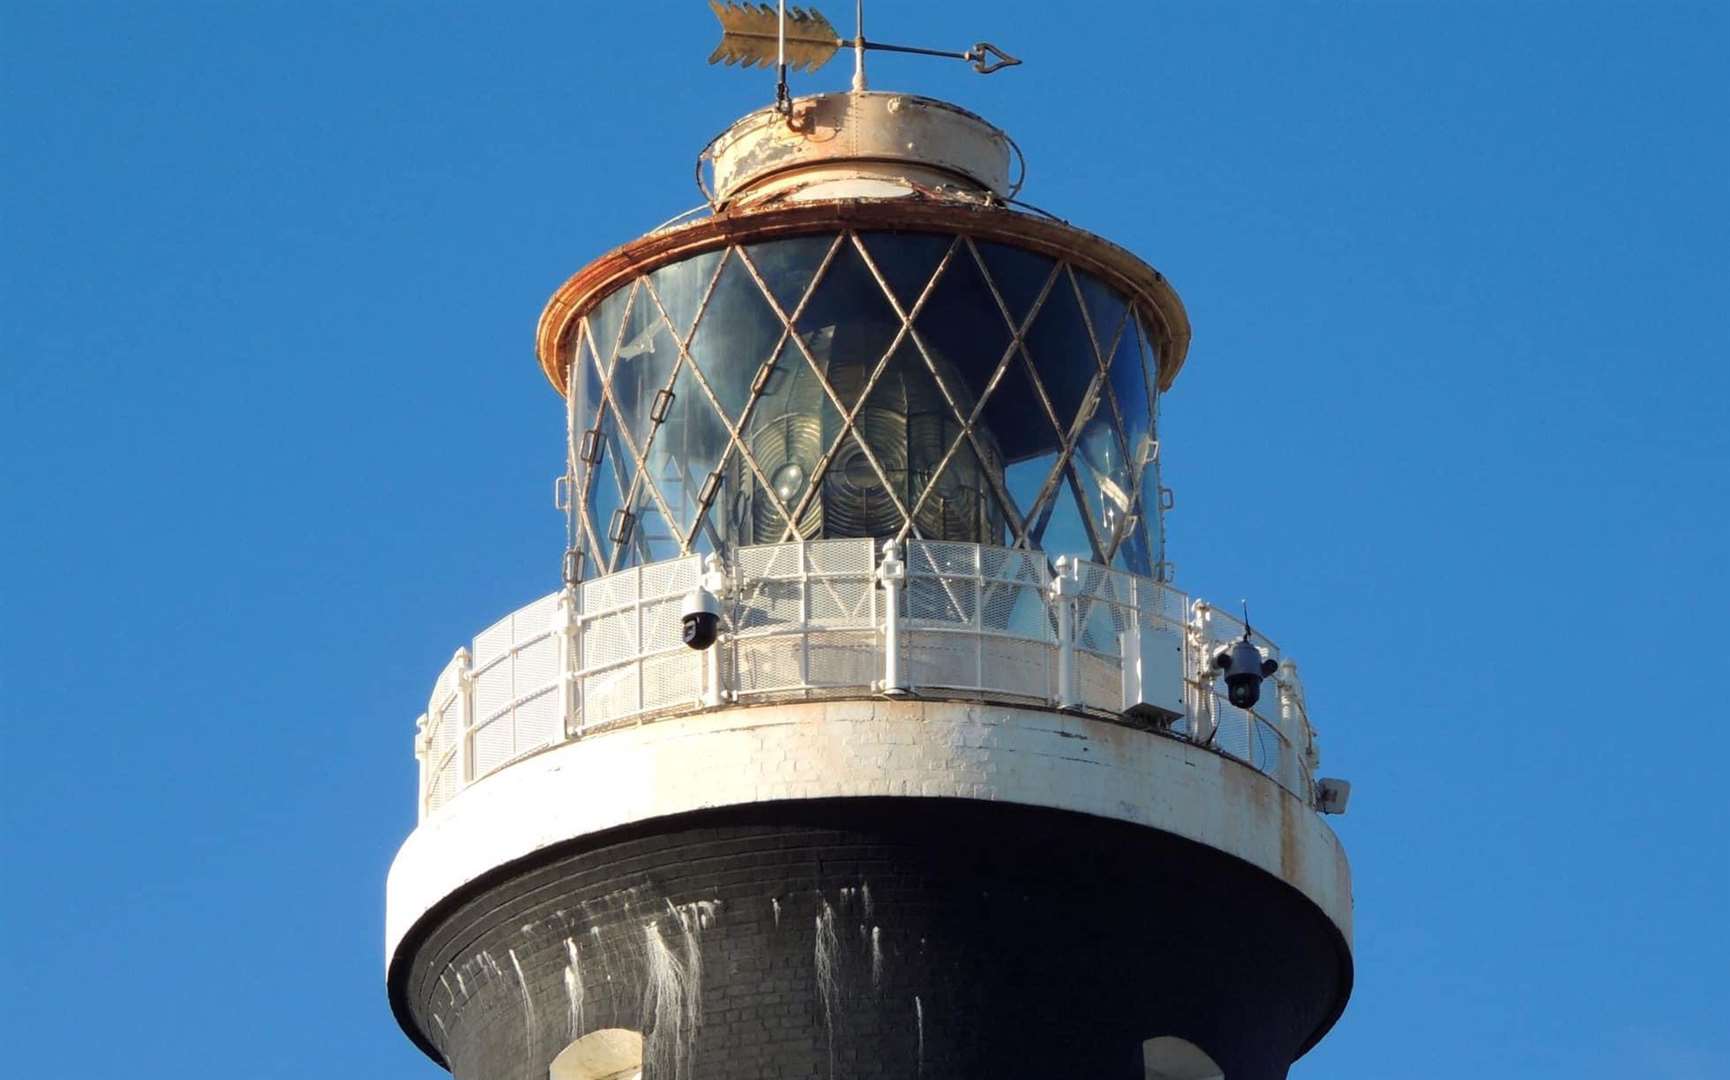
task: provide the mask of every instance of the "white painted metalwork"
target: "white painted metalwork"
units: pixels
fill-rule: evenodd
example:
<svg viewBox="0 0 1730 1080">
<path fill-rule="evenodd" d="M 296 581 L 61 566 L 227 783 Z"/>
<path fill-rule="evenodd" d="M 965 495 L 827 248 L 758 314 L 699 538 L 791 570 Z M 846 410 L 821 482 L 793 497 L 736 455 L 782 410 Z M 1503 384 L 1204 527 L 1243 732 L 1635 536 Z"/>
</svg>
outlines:
<svg viewBox="0 0 1730 1080">
<path fill-rule="evenodd" d="M 979 196 L 1014 197 L 1020 184 L 1011 182 L 1011 142 L 1005 133 L 976 115 L 943 101 L 907 94 L 859 91 L 805 96 L 790 103 L 790 114 L 773 105 L 743 117 L 713 141 L 699 159 L 712 162 L 714 199 L 718 204 L 790 196 L 793 200 L 846 197 L 844 185 L 870 179 L 888 189 L 880 197 L 956 188 Z"/>
<path fill-rule="evenodd" d="M 591 579 L 536 601 L 485 630 L 442 671 L 416 733 L 422 817 L 434 813 L 464 788 L 539 750 L 629 724 L 731 706 L 890 694 L 1039 706 L 1102 716 L 1207 747 L 1249 765 L 1313 806 L 1318 755 L 1295 664 L 1258 632 L 1251 637 L 1282 668 L 1254 710 L 1237 709 L 1222 692 L 1208 658 L 1245 632 L 1238 619 L 1155 580 L 1081 560 L 1059 559 L 1054 572 L 1041 552 L 955 542 L 840 539 L 742 547 L 728 567 L 717 557 L 686 556 Z M 709 650 L 691 650 L 680 640 L 681 608 L 685 595 L 700 586 L 718 597 L 723 614 L 722 638 Z"/>
</svg>

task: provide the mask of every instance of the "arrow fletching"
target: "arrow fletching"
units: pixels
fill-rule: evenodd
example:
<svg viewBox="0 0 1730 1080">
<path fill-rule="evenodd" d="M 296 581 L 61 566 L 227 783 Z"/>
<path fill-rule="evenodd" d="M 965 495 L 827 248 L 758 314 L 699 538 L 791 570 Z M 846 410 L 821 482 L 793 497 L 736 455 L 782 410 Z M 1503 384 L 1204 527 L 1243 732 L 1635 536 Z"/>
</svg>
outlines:
<svg viewBox="0 0 1730 1080">
<path fill-rule="evenodd" d="M 772 4 L 710 0 L 710 5 L 723 29 L 721 41 L 708 59 L 709 64 L 723 63 L 747 67 L 772 67 L 777 61 L 778 12 Z M 841 43 L 833 26 L 820 12 L 790 6 L 787 10 L 785 46 L 787 63 L 792 69 L 814 72 L 833 57 Z"/>
</svg>

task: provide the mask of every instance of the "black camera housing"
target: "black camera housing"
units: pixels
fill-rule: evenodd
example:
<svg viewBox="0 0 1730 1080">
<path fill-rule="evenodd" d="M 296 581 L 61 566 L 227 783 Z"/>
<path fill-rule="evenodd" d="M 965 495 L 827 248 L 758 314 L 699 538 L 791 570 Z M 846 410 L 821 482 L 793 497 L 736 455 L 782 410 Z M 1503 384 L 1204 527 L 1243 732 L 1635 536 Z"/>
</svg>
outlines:
<svg viewBox="0 0 1730 1080">
<path fill-rule="evenodd" d="M 693 650 L 705 650 L 713 646 L 718 639 L 720 621 L 717 613 L 703 611 L 688 613 L 682 616 L 681 638 L 684 644 Z"/>
<path fill-rule="evenodd" d="M 1245 637 L 1217 653 L 1213 659 L 1214 666 L 1224 672 L 1230 704 L 1238 708 L 1248 710 L 1259 702 L 1262 679 L 1273 675 L 1279 668 L 1278 661 L 1265 657 L 1249 639 Z"/>
<path fill-rule="evenodd" d="M 705 589 L 700 588 L 685 595 L 681 618 L 681 639 L 686 646 L 694 650 L 707 650 L 717 642 L 720 630 L 720 606 L 714 594 Z"/>
</svg>

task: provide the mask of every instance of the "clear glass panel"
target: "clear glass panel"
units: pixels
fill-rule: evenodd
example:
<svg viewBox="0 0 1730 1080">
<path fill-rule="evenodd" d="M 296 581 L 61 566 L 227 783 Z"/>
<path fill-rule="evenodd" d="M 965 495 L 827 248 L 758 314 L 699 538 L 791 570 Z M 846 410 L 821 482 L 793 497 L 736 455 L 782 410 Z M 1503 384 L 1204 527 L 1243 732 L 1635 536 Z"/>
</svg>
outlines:
<svg viewBox="0 0 1730 1080">
<path fill-rule="evenodd" d="M 1151 396 L 1144 378 L 1138 324 L 1132 319 L 1126 323 L 1111 361 L 1109 373 L 1110 403 L 1116 407 L 1132 469 L 1138 472 L 1141 464 L 1152 456 L 1152 422 L 1149 407 Z"/>
<path fill-rule="evenodd" d="M 946 400 L 924 359 L 911 341 L 903 341 L 854 420 L 859 438 L 871 448 L 887 475 L 890 487 L 910 510 L 924 498 L 924 504 L 914 521 L 915 534 L 924 538 L 990 543 L 1002 533 L 1002 508 L 989 494 L 979 457 L 963 438 L 962 422 Z M 964 416 L 972 412 L 973 402 L 966 385 L 945 361 L 932 357 Z M 1000 467 L 1001 457 L 987 433 L 980 433 L 980 443 L 993 467 Z M 958 440 L 962 443 L 938 478 L 938 468 Z M 926 487 L 939 481 L 930 498 L 925 498 Z M 877 532 L 845 535 L 890 535 Z"/>
<path fill-rule="evenodd" d="M 625 505 L 624 500 L 635 474 L 634 463 L 618 434 L 617 424 L 611 408 L 603 408 L 599 426 L 600 434 L 601 460 L 593 468 L 588 497 L 590 526 L 596 542 L 596 562 L 602 566 L 609 565 L 615 546 L 609 536 L 616 511 Z"/>
<path fill-rule="evenodd" d="M 1106 410 L 1101 409 L 1086 423 L 1072 459 L 1072 465 L 1085 497 L 1085 509 L 1099 543 L 1106 548 L 1101 554 L 1107 555 L 1114 544 L 1114 538 L 1132 512 L 1134 499 L 1133 475 L 1112 420 Z"/>
<path fill-rule="evenodd" d="M 828 252 L 835 244 L 837 237 L 831 233 L 748 245 L 743 249 L 784 314 L 791 318 Z"/>
<path fill-rule="evenodd" d="M 943 257 L 955 243 L 954 238 L 935 234 L 867 232 L 859 234 L 859 238 L 904 312 L 910 312 L 935 272 Z M 964 250 L 958 250 L 951 262 L 972 261 Z"/>
<path fill-rule="evenodd" d="M 633 305 L 638 288 L 634 281 L 630 286 L 618 289 L 599 303 L 589 318 L 593 339 L 595 352 L 603 372 L 610 370 L 614 354 L 619 344 L 621 327 L 626 313 Z"/>
<path fill-rule="evenodd" d="M 1042 526 L 1041 519 L 1049 514 L 1051 503 L 1049 499 L 1042 505 L 1037 503 L 1038 497 L 1057 463 L 1058 451 L 1052 450 L 1009 464 L 1005 472 L 1008 489 L 1032 537 Z"/>
<path fill-rule="evenodd" d="M 924 308 L 913 322 L 920 339 L 928 351 L 961 374 L 974 401 L 979 398 L 1006 352 L 1011 333 L 974 258 L 964 250 L 959 250 L 951 258 Z"/>
<path fill-rule="evenodd" d="M 1125 530 L 1112 561 L 1113 567 L 1144 576 L 1152 576 L 1153 570 L 1144 517 L 1138 513 Z"/>
<path fill-rule="evenodd" d="M 987 397 L 976 430 L 988 431 L 1006 461 L 1019 462 L 1055 451 L 1062 443 L 1032 385 L 1024 362 L 1018 356 L 1011 359 Z M 1022 512 L 1030 508 L 1030 503 L 1017 500 Z"/>
<path fill-rule="evenodd" d="M 1011 320 L 1018 327 L 1024 325 L 1027 314 L 1044 288 L 1053 268 L 1053 261 L 1045 256 L 995 243 L 979 243 L 977 247 L 981 257 L 1008 309 Z M 1053 289 L 1063 284 L 1061 277 Z"/>
<path fill-rule="evenodd" d="M 587 321 L 579 325 L 577 339 L 568 354 L 571 358 L 567 376 L 567 391 L 574 399 L 571 422 L 577 440 L 595 426 L 602 400 L 601 383 L 590 344 Z M 579 480 L 586 476 L 587 464 L 579 459 L 577 465 Z"/>
<path fill-rule="evenodd" d="M 997 545 L 1005 543 L 1005 517 L 1001 504 L 986 475 L 988 469 L 1002 469 L 1001 460 L 993 460 L 989 466 L 982 465 L 972 441 L 962 437 L 957 425 L 955 451 L 921 493 L 914 515 L 916 533 L 921 537 Z"/>
<path fill-rule="evenodd" d="M 897 535 L 905 518 L 853 433 L 849 432 L 841 441 L 841 445 L 821 482 L 819 517 L 821 535 L 828 537 L 883 537 Z M 894 472 L 891 482 L 905 505 L 905 468 Z M 894 463 L 884 462 L 887 471 Z"/>
<path fill-rule="evenodd" d="M 726 415 L 735 421 L 742 411 L 759 368 L 771 354 L 784 331 L 784 325 L 774 313 L 737 253 L 729 253 L 708 304 L 697 324 L 690 346 L 691 354 Z"/>
<path fill-rule="evenodd" d="M 681 366 L 672 386 L 672 397 L 663 420 L 651 443 L 646 460 L 648 476 L 667 505 L 678 537 L 690 536 L 700 495 L 706 478 L 719 467 L 730 445 L 729 433 L 700 388 L 688 363 Z"/>
<path fill-rule="evenodd" d="M 616 356 L 609 382 L 632 444 L 640 453 L 645 447 L 649 436 L 650 416 L 656 397 L 670 382 L 679 357 L 677 347 L 652 301 L 642 292 L 626 320 L 624 334 Z"/>
<path fill-rule="evenodd" d="M 1099 355 L 1107 360 L 1111 357 L 1123 331 L 1127 308 L 1121 296 L 1086 273 L 1074 272 L 1075 283 L 1082 296 Z"/>
<path fill-rule="evenodd" d="M 842 432 L 842 420 L 812 368 L 806 363 L 793 343 L 784 344 L 742 437 L 761 474 L 789 512 L 794 511 L 818 479 L 820 459 Z M 750 494 L 751 520 L 740 523 L 741 535 L 757 536 L 756 543 L 778 542 L 787 520 L 775 501 L 764 494 L 759 483 Z M 800 535 L 822 536 L 822 502 L 818 501 L 800 515 Z"/>
<path fill-rule="evenodd" d="M 717 249 L 656 270 L 649 278 L 649 283 L 671 323 L 674 332 L 681 342 L 688 336 L 699 306 L 707 293 L 719 262 L 726 252 Z"/>
<path fill-rule="evenodd" d="M 639 485 L 639 492 L 633 512 L 630 535 L 625 542 L 625 556 L 617 564 L 618 569 L 674 558 L 681 554 L 681 544 L 650 494 L 646 485 Z"/>
<path fill-rule="evenodd" d="M 1051 559 L 1064 555 L 1090 560 L 1097 560 L 1079 509 L 1073 483 L 1066 468 L 1064 477 L 1057 487 L 1045 512 L 1047 516 L 1034 538 L 1033 545 L 1045 551 Z"/>
<path fill-rule="evenodd" d="M 901 323 L 859 253 L 849 244 L 839 249 L 794 327 L 845 408 L 852 411 L 869 377 L 901 329 Z"/>
<path fill-rule="evenodd" d="M 1150 325 L 1144 312 L 1138 324 L 1141 332 L 1141 343 L 1143 354 L 1143 364 L 1150 393 L 1156 397 L 1159 391 L 1160 365 L 1160 337 L 1155 326 Z"/>
<path fill-rule="evenodd" d="M 1049 397 L 1060 427 L 1066 434 L 1071 431 L 1078 412 L 1099 369 L 1074 291 L 1061 279 L 1050 291 L 1025 340 L 1028 353 Z"/>
</svg>

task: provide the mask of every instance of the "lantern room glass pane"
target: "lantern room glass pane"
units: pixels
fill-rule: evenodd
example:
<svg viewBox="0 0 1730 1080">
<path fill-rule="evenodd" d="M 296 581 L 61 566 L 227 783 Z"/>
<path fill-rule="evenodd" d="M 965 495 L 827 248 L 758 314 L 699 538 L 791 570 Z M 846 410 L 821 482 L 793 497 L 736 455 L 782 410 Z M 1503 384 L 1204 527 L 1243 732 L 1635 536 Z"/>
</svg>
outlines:
<svg viewBox="0 0 1730 1080">
<path fill-rule="evenodd" d="M 582 462 L 583 519 L 594 553 L 589 574 L 679 555 L 802 537 L 913 537 L 1039 548 L 1117 562 L 1145 573 L 1157 556 L 1157 482 L 1151 467 L 1154 407 L 1140 322 L 1125 299 L 1106 283 L 1042 254 L 945 234 L 878 231 L 857 235 L 835 232 L 712 249 L 625 283 L 597 303 L 574 338 L 576 436 L 597 459 Z"/>
</svg>

